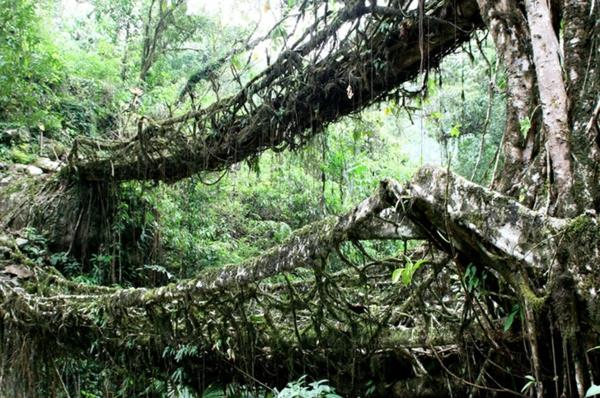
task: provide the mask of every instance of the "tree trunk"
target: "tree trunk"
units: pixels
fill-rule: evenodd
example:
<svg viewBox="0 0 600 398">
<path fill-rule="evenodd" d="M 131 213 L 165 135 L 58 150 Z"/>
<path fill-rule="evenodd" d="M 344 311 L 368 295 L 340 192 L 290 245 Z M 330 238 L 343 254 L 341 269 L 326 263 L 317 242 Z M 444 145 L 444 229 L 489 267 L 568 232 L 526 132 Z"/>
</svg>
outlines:
<svg viewBox="0 0 600 398">
<path fill-rule="evenodd" d="M 600 177 L 600 131 L 598 127 L 598 109 L 600 102 L 598 95 L 600 88 L 600 53 L 599 49 L 600 33 L 600 8 L 591 1 L 578 1 L 564 0 L 562 10 L 564 25 L 563 43 L 564 65 L 569 102 L 569 123 L 572 133 L 572 148 L 575 173 L 578 177 L 575 183 L 575 194 L 581 197 L 583 203 L 592 203 L 591 207 L 600 212 L 600 185 L 598 181 Z"/>
<path fill-rule="evenodd" d="M 536 84 L 532 58 L 530 37 L 526 19 L 520 10 L 516 0 L 502 0 L 498 1 L 478 0 L 481 13 L 492 36 L 500 59 L 506 69 L 507 81 L 507 87 L 506 92 L 508 96 L 506 122 L 503 138 L 504 167 L 496 188 L 500 191 L 518 197 L 520 193 L 518 184 L 513 183 L 522 177 L 534 157 L 539 151 L 539 134 L 535 121 L 535 111 L 537 104 Z M 528 201 L 532 204 L 535 200 L 533 192 Z M 526 125 L 528 120 L 530 128 L 522 127 Z"/>
<path fill-rule="evenodd" d="M 571 136 L 568 122 L 567 95 L 561 64 L 559 58 L 558 34 L 553 29 L 551 12 L 547 0 L 526 0 L 527 18 L 531 34 L 531 39 L 544 125 L 544 129 L 547 136 L 547 150 L 550 156 L 555 199 L 556 213 L 571 215 L 577 214 L 577 209 L 574 202 L 573 187 L 574 178 L 571 157 L 570 140 Z"/>
</svg>

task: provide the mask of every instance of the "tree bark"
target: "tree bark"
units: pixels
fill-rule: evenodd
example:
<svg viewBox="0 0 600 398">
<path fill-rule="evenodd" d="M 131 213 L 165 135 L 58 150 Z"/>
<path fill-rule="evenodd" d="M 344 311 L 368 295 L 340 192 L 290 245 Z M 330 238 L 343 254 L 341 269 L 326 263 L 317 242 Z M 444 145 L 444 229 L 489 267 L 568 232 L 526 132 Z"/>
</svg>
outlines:
<svg viewBox="0 0 600 398">
<path fill-rule="evenodd" d="M 600 87 L 600 51 L 598 51 L 600 38 L 600 8 L 591 1 L 584 1 L 564 0 L 562 6 L 562 11 L 564 24 L 563 43 L 564 65 L 569 102 L 569 121 L 572 134 L 572 147 L 575 173 L 577 177 L 575 189 L 577 195 L 581 197 L 582 204 L 600 211 L 600 192 L 599 188 L 600 168 L 600 134 L 597 124 L 597 108 L 600 101 L 598 94 Z"/>
<path fill-rule="evenodd" d="M 565 83 L 563 79 L 562 66 L 559 57 L 558 35 L 553 28 L 551 11 L 547 0 L 526 0 L 527 19 L 531 34 L 531 40 L 543 118 L 544 129 L 547 135 L 547 150 L 551 160 L 552 176 L 554 181 L 556 200 L 555 204 L 557 213 L 569 216 L 577 213 L 573 191 L 573 183 L 574 179 L 570 139 L 571 133 L 568 121 L 568 100 Z"/>
<path fill-rule="evenodd" d="M 480 11 L 491 34 L 500 59 L 506 69 L 507 84 L 506 93 L 508 97 L 507 104 L 507 111 L 503 142 L 504 167 L 496 188 L 500 191 L 518 197 L 520 188 L 513 182 L 519 180 L 540 148 L 536 145 L 540 135 L 536 130 L 534 121 L 537 102 L 536 82 L 531 53 L 531 44 L 529 31 L 526 18 L 520 10 L 516 0 L 502 0 L 498 1 L 478 0 Z M 531 128 L 522 130 L 521 126 L 530 121 Z"/>
</svg>

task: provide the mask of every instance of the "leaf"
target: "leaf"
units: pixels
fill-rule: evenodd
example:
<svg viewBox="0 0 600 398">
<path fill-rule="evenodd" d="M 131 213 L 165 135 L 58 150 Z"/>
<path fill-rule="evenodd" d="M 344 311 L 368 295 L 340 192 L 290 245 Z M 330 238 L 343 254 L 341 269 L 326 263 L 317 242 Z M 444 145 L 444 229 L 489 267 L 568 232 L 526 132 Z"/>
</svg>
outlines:
<svg viewBox="0 0 600 398">
<path fill-rule="evenodd" d="M 276 39 L 282 39 L 286 37 L 287 37 L 287 32 L 285 28 L 281 26 L 279 26 L 273 30 L 271 34 L 271 39 L 275 40 Z"/>
<path fill-rule="evenodd" d="M 594 396 L 600 394 L 600 385 L 592 385 L 587 391 L 585 396 L 586 398 Z"/>
<path fill-rule="evenodd" d="M 532 387 L 536 382 L 535 378 L 534 377 L 530 375 L 526 375 L 525 377 L 528 381 L 523 387 L 521 390 L 521 393 L 524 393 Z"/>
<path fill-rule="evenodd" d="M 430 117 L 435 120 L 440 120 L 442 117 L 442 113 L 437 111 L 435 111 L 430 113 Z"/>
<path fill-rule="evenodd" d="M 223 388 L 221 387 L 210 385 L 203 393 L 201 397 L 202 398 L 223 398 L 226 396 Z"/>
<path fill-rule="evenodd" d="M 402 283 L 406 286 L 410 285 L 410 284 L 412 280 L 412 271 L 411 273 L 409 269 L 404 269 L 404 271 L 402 274 Z"/>
<path fill-rule="evenodd" d="M 599 350 L 600 349 L 600 345 L 598 346 L 596 346 L 591 348 L 586 351 L 586 352 L 590 353 L 589 352 L 596 350 Z"/>
<path fill-rule="evenodd" d="M 414 263 L 414 264 L 412 267 L 413 271 L 413 274 L 423 265 L 427 263 L 427 260 L 425 259 L 421 259 Z"/>
<path fill-rule="evenodd" d="M 521 134 L 525 140 L 527 137 L 527 135 L 531 127 L 531 121 L 529 117 L 525 117 L 525 118 L 519 121 L 520 126 L 520 130 Z"/>
<path fill-rule="evenodd" d="M 421 266 L 427 262 L 427 260 L 425 259 L 421 259 L 413 263 L 409 260 L 408 260 L 407 264 L 402 273 L 402 283 L 406 286 L 410 285 L 412 281 L 414 274 Z"/>
<path fill-rule="evenodd" d="M 401 278 L 404 270 L 406 268 L 398 268 L 392 272 L 392 281 L 393 283 L 397 283 Z"/>
<path fill-rule="evenodd" d="M 460 131 L 461 125 L 462 124 L 455 124 L 451 129 L 449 133 L 449 135 L 453 138 L 458 138 L 461 134 L 461 129 Z"/>
<path fill-rule="evenodd" d="M 357 176 L 357 177 L 365 174 L 368 170 L 368 169 L 365 165 L 361 164 L 359 164 L 349 169 L 348 172 L 350 174 L 353 176 Z"/>
<path fill-rule="evenodd" d="M 514 321 L 516 315 L 520 310 L 520 308 L 518 304 L 514 305 L 510 313 L 506 319 L 504 323 L 504 327 L 503 328 L 504 332 L 507 332 L 511 327 Z"/>
<path fill-rule="evenodd" d="M 252 322 L 257 323 L 265 323 L 265 319 L 264 315 L 260 314 L 253 314 L 255 315 L 250 315 L 250 318 Z"/>
</svg>

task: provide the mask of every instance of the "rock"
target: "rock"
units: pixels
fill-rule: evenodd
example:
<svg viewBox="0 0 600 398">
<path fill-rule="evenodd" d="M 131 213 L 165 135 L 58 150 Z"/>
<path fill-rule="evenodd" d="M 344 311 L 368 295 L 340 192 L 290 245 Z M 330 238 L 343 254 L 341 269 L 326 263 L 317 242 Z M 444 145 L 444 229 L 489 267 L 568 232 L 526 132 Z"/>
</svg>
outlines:
<svg viewBox="0 0 600 398">
<path fill-rule="evenodd" d="M 4 176 L 1 180 L 0 178 L 0 186 L 7 185 L 11 182 L 13 176 L 9 175 L 5 177 Z"/>
<path fill-rule="evenodd" d="M 8 169 L 8 164 L 6 163 L 0 162 L 0 170 L 3 170 Z"/>
<path fill-rule="evenodd" d="M 0 131 L 0 142 L 13 145 L 22 143 L 26 143 L 30 141 L 31 135 L 29 131 L 25 128 L 13 128 Z"/>
<path fill-rule="evenodd" d="M 18 163 L 13 165 L 13 169 L 17 172 L 26 172 L 27 166 L 28 165 Z"/>
<path fill-rule="evenodd" d="M 20 279 L 25 279 L 30 278 L 33 274 L 33 272 L 29 269 L 23 266 L 17 265 L 10 265 L 6 267 L 5 267 L 3 271 L 2 272 L 6 274 L 15 276 Z"/>
<path fill-rule="evenodd" d="M 27 175 L 28 174 L 32 176 L 36 176 L 40 175 L 44 173 L 42 169 L 33 165 L 28 165 L 26 168 Z"/>
<path fill-rule="evenodd" d="M 45 157 L 52 159 L 63 158 L 68 154 L 69 148 L 60 142 L 49 138 L 44 137 L 44 144 L 41 150 L 41 154 Z"/>
<path fill-rule="evenodd" d="M 44 171 L 48 172 L 52 172 L 57 171 L 60 167 L 60 162 L 54 161 L 48 158 L 44 157 L 41 157 L 36 160 L 35 165 L 36 166 Z"/>
<path fill-rule="evenodd" d="M 37 176 L 43 174 L 43 170 L 42 169 L 38 167 L 33 165 L 15 164 L 13 167 L 15 171 L 24 173 L 28 174 L 32 176 Z"/>
<path fill-rule="evenodd" d="M 27 239 L 21 238 L 20 237 L 15 239 L 15 242 L 19 248 L 20 248 L 28 244 L 30 242 Z"/>
</svg>

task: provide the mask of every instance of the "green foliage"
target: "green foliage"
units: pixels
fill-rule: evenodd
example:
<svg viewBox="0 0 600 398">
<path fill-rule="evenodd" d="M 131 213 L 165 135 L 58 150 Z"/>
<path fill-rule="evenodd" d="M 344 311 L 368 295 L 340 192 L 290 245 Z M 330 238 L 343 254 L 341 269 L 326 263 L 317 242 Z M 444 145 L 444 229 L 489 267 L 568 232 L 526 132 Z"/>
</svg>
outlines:
<svg viewBox="0 0 600 398">
<path fill-rule="evenodd" d="M 295 381 L 288 383 L 284 389 L 280 391 L 275 390 L 275 397 L 278 398 L 341 398 L 341 396 L 335 393 L 335 389 L 328 385 L 326 380 L 315 381 L 307 384 L 305 380 L 306 376 L 302 376 L 301 378 Z"/>
<path fill-rule="evenodd" d="M 428 94 L 423 101 L 415 101 L 422 109 L 426 131 L 441 144 L 444 165 L 450 162 L 451 169 L 470 179 L 473 175 L 474 182 L 487 183 L 491 179 L 494 162 L 494 156 L 502 138 L 504 126 L 505 102 L 504 94 L 505 76 L 500 70 L 496 71 L 494 46 L 489 39 L 482 43 L 482 51 L 469 54 L 462 52 L 445 57 L 441 64 L 438 76 L 431 76 L 428 82 Z M 491 80 L 494 97 L 490 99 L 488 90 Z M 479 164 L 477 166 L 482 138 L 484 143 Z"/>
<path fill-rule="evenodd" d="M 24 254 L 25 254 L 37 265 L 41 266 L 47 261 L 49 253 L 47 245 L 47 240 L 37 229 L 30 227 L 24 228 L 25 238 L 25 242 L 20 248 Z"/>
<path fill-rule="evenodd" d="M 277 154 L 268 151 L 255 162 L 230 171 L 215 185 L 206 185 L 202 181 L 213 182 L 219 175 L 207 175 L 171 185 L 160 185 L 155 201 L 160 218 L 159 223 L 166 257 L 162 263 L 169 264 L 168 271 L 177 277 L 191 276 L 200 269 L 240 262 L 282 242 L 293 230 L 331 214 L 339 214 L 348 210 L 375 190 L 382 176 L 393 176 L 399 179 L 408 179 L 416 166 L 407 162 L 393 124 L 394 115 L 382 118 L 378 109 L 373 109 L 364 120 L 345 120 L 334 128 L 329 128 L 325 153 L 321 136 L 316 138 L 304 152 Z M 375 245 L 385 253 L 393 253 L 398 249 L 393 242 L 367 243 L 367 246 Z"/>
<path fill-rule="evenodd" d="M 521 393 L 525 393 L 529 391 L 531 388 L 535 387 L 536 381 L 534 377 L 530 375 L 525 376 L 525 377 L 527 381 L 526 383 L 521 390 Z"/>
<path fill-rule="evenodd" d="M 507 332 L 511 327 L 513 323 L 516 316 L 521 314 L 521 309 L 519 304 L 515 304 L 512 309 L 510 313 L 508 315 L 504 323 L 503 328 L 504 332 Z"/>
<path fill-rule="evenodd" d="M 529 117 L 527 117 L 522 120 L 519 120 L 520 130 L 523 139 L 526 139 L 528 133 L 531 128 L 531 121 Z"/>
<path fill-rule="evenodd" d="M 166 347 L 163 353 L 163 357 L 166 358 L 170 357 L 174 358 L 176 362 L 181 362 L 185 358 L 196 357 L 198 354 L 198 349 L 196 346 L 183 344 L 176 347 L 169 347 L 171 346 Z"/>
<path fill-rule="evenodd" d="M 473 172 L 487 101 L 484 91 L 487 81 L 481 57 L 475 57 L 475 68 L 463 67 L 466 55 L 449 56 L 442 65 L 443 89 L 432 78 L 426 83 L 429 96 L 413 102 L 423 110 L 420 123 L 413 124 L 404 114 L 397 100 L 371 107 L 358 116 L 349 117 L 329 126 L 325 135 L 316 136 L 303 150 L 280 154 L 269 151 L 246 164 L 232 166 L 216 184 L 206 184 L 220 179 L 221 175 L 200 175 L 172 185 L 128 182 L 111 188 L 109 239 L 85 262 L 77 262 L 67 253 L 49 253 L 45 239 L 36 231 L 29 229 L 23 251 L 39 265 L 52 265 L 74 281 L 89 284 L 132 286 L 156 286 L 194 275 L 203 269 L 241 262 L 283 242 L 295 229 L 332 214 L 341 214 L 372 193 L 385 176 L 407 181 L 422 162 L 415 153 L 423 150 L 424 135 L 433 134 L 445 149 L 447 159 L 454 150 L 454 168 L 466 176 Z M 35 142 L 40 133 L 68 147 L 76 136 L 111 137 L 127 135 L 126 131 L 142 114 L 155 119 L 166 117 L 189 75 L 206 67 L 231 50 L 231 44 L 246 33 L 241 29 L 227 26 L 204 15 L 189 15 L 186 2 L 133 0 L 92 0 L 93 12 L 69 18 L 45 14 L 35 0 L 0 0 L 0 122 L 14 122 L 17 127 L 26 126 L 27 142 L 14 142 L 0 147 L 0 157 L 20 163 L 32 163 L 38 151 Z M 169 347 L 162 352 L 164 361 L 176 364 L 166 372 L 140 375 L 123 369 L 104 369 L 94 362 L 94 349 L 89 357 L 64 363 L 61 369 L 69 389 L 77 383 L 81 396 L 103 396 L 107 394 L 191 397 L 182 363 L 201 356 L 194 344 Z M 244 70 L 247 54 L 240 54 L 199 82 L 196 92 L 201 93 L 213 84 L 218 85 L 221 98 L 238 90 L 231 69 Z M 156 44 L 158 49 L 147 75 L 140 81 L 141 61 L 149 27 L 156 27 L 157 9 L 150 9 L 152 3 L 168 10 L 174 11 Z M 325 380 L 307 383 L 304 376 L 275 394 L 279 397 L 339 397 Z M 503 110 L 500 99 L 495 99 L 482 164 L 488 166 L 501 137 Z M 393 271 L 392 282 L 409 286 L 426 260 L 406 259 L 405 266 Z M 203 397 L 252 396 L 252 389 L 232 383 L 223 388 L 212 386 L 204 392 Z M 467 268 L 464 281 L 470 293 L 484 294 L 486 274 L 472 265 Z M 400 242 L 365 242 L 365 251 L 398 256 Z M 352 245 L 343 246 L 342 254 L 354 262 L 365 261 L 365 254 Z M 217 99 L 214 94 L 198 95 L 196 106 L 205 107 Z M 287 33 L 283 25 L 271 33 L 272 44 L 280 43 Z M 507 317 L 503 328 L 508 331 L 520 310 L 516 305 Z M 333 255 L 331 268 L 340 269 L 346 265 Z M 375 384 L 367 385 L 367 395 L 375 393 Z M 474 179 L 484 182 L 485 174 L 479 171 Z M 506 83 L 500 75 L 495 84 L 500 88 Z M 98 312 L 98 324 L 106 323 L 106 318 Z M 384 21 L 379 28 L 384 32 L 390 26 Z M 257 72 L 250 67 L 243 79 Z M 177 105 L 181 112 L 190 104 Z M 298 2 L 288 0 L 288 9 Z"/>
<path fill-rule="evenodd" d="M 400 267 L 393 271 L 392 276 L 392 282 L 397 284 L 400 280 L 404 286 L 409 286 L 412 282 L 413 277 L 416 271 L 423 265 L 427 263 L 427 259 L 420 259 L 414 262 L 408 257 L 405 258 L 406 262 L 404 267 Z"/>
<path fill-rule="evenodd" d="M 226 395 L 224 389 L 220 387 L 211 385 L 211 386 L 204 390 L 201 397 L 204 398 L 226 398 Z"/>
<path fill-rule="evenodd" d="M 455 138 L 456 138 L 460 137 L 461 133 L 460 126 L 461 128 L 461 124 L 456 124 L 452 126 L 449 133 L 450 137 Z"/>
<path fill-rule="evenodd" d="M 31 0 L 0 0 L 0 120 L 21 122 L 32 127 L 42 126 L 55 127 L 59 116 L 54 113 L 53 108 L 57 101 L 57 97 L 55 91 L 64 77 L 64 72 L 62 64 L 59 60 L 56 48 L 42 28 L 42 23 L 36 11 L 36 2 Z"/>
<path fill-rule="evenodd" d="M 480 271 L 475 264 L 469 264 L 465 272 L 464 279 L 466 285 L 467 291 L 480 295 L 485 293 L 485 282 L 487 278 L 487 270 Z"/>
<path fill-rule="evenodd" d="M 108 254 L 96 253 L 91 256 L 90 265 L 91 263 L 92 270 L 91 274 L 93 279 L 101 283 L 105 278 L 103 274 L 109 269 L 113 261 L 113 257 Z"/>
<path fill-rule="evenodd" d="M 10 153 L 9 158 L 15 163 L 28 164 L 34 161 L 36 157 L 35 155 L 31 153 L 31 148 L 29 144 L 21 144 L 10 149 Z"/>
</svg>

